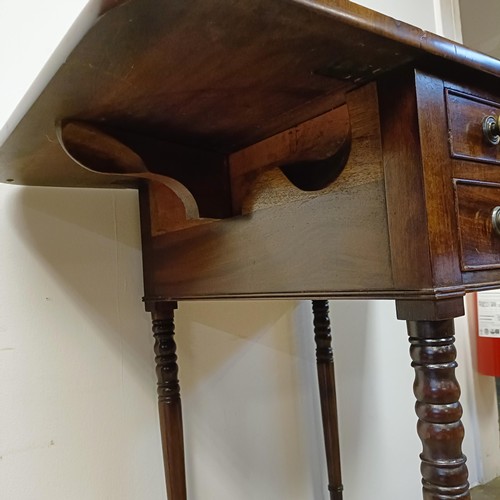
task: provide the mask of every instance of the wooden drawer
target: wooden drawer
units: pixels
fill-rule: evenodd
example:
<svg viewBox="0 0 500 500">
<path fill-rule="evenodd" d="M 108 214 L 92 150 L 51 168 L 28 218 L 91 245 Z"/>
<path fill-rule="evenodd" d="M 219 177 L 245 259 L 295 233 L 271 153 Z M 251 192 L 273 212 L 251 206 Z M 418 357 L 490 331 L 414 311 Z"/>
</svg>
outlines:
<svg viewBox="0 0 500 500">
<path fill-rule="evenodd" d="M 500 235 L 493 230 L 492 214 L 495 207 L 500 206 L 500 184 L 484 183 L 473 181 L 455 180 L 456 205 L 458 216 L 459 234 L 462 270 L 466 271 L 482 269 L 500 268 Z"/>
<path fill-rule="evenodd" d="M 491 163 L 500 165 L 500 145 L 493 145 L 487 141 L 483 135 L 482 125 L 484 118 L 491 115 L 496 117 L 500 116 L 500 103 L 489 101 L 450 89 L 446 89 L 446 97 L 450 150 L 451 157 L 456 158 Z"/>
</svg>

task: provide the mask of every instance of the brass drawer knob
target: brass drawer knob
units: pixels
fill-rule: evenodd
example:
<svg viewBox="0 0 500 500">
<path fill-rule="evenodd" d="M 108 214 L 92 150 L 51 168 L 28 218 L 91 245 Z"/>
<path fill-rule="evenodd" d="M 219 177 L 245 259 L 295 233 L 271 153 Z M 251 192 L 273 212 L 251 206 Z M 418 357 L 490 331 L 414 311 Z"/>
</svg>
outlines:
<svg viewBox="0 0 500 500">
<path fill-rule="evenodd" d="M 498 235 L 500 235 L 500 206 L 497 206 L 493 208 L 491 218 L 493 231 Z"/>
<path fill-rule="evenodd" d="M 500 144 L 500 115 L 497 117 L 490 115 L 485 117 L 483 121 L 483 134 L 486 140 L 491 144 L 496 145 Z"/>
</svg>

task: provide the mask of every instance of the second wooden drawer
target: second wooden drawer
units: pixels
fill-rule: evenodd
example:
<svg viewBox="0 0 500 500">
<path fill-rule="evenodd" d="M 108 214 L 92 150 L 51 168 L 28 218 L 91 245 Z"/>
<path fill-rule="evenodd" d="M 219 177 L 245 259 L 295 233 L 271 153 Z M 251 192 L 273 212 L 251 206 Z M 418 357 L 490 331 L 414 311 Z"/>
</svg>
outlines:
<svg viewBox="0 0 500 500">
<path fill-rule="evenodd" d="M 461 180 L 455 180 L 455 187 L 456 201 L 461 257 L 461 268 L 465 271 L 494 268 L 500 268 L 500 234 L 495 230 L 492 217 L 495 208 L 500 206 L 500 184 L 488 183 L 482 183 L 477 181 Z"/>
</svg>

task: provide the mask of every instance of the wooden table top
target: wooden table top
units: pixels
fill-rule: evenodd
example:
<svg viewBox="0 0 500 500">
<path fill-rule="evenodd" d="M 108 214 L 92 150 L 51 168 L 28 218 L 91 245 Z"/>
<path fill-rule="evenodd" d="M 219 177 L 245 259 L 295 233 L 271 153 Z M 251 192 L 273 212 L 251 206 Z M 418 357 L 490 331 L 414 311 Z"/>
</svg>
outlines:
<svg viewBox="0 0 500 500">
<path fill-rule="evenodd" d="M 344 0 L 124 0 L 100 2 L 91 27 L 13 131 L 2 130 L 0 137 L 7 137 L 0 149 L 0 182 L 31 185 L 112 187 L 131 184 L 130 178 L 98 175 L 82 168 L 66 155 L 58 140 L 58 126 L 68 120 L 84 121 L 104 128 L 117 129 L 154 139 L 224 154 L 231 153 L 329 110 L 344 102 L 346 92 L 401 65 L 414 64 L 465 66 L 500 77 L 500 62 L 455 43 Z"/>
</svg>

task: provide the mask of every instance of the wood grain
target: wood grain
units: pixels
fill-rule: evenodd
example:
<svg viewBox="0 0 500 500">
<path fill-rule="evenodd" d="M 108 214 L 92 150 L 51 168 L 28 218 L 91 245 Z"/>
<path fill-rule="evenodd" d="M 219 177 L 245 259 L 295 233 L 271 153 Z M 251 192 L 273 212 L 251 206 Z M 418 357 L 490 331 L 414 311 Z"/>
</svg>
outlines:
<svg viewBox="0 0 500 500">
<path fill-rule="evenodd" d="M 258 176 L 266 170 L 297 162 L 304 162 L 324 159 L 332 156 L 341 148 L 349 144 L 351 135 L 349 117 L 347 106 L 343 105 L 333 110 L 255 144 L 231 154 L 228 159 L 230 173 L 233 204 L 234 213 L 248 212 L 249 208 L 245 206 L 245 200 Z M 303 168 L 307 170 L 307 165 Z"/>
<path fill-rule="evenodd" d="M 339 429 L 337 407 L 335 373 L 328 300 L 316 300 L 312 303 L 316 350 L 317 369 L 322 417 L 323 430 L 327 463 L 328 477 L 329 481 L 328 488 L 330 495 L 330 500 L 343 500 L 343 488 L 341 470 L 341 463 Z"/>
<path fill-rule="evenodd" d="M 108 176 L 119 175 L 123 178 L 150 180 L 153 184 L 163 185 L 172 192 L 163 189 L 164 196 L 162 212 L 163 220 L 158 215 L 154 220 L 155 233 L 163 227 L 185 227 L 195 224 L 199 218 L 223 218 L 232 216 L 228 170 L 225 156 L 215 152 L 188 147 L 87 122 L 75 121 L 66 121 L 58 127 L 58 139 L 62 147 L 71 158 L 85 169 Z M 179 202 L 185 207 L 184 214 L 178 210 Z"/>
<path fill-rule="evenodd" d="M 169 500 L 187 500 L 184 454 L 184 447 L 182 413 L 176 349 L 174 338 L 174 311 L 177 306 L 173 303 L 164 302 L 164 303 L 149 304 L 153 320 L 153 330 L 155 341 L 155 352 L 156 370 L 158 381 L 158 402 L 162 440 L 167 496 Z"/>
<path fill-rule="evenodd" d="M 458 256 L 458 233 L 456 215 L 454 209 L 453 166 L 448 147 L 448 131 L 443 82 L 440 76 L 409 68 L 382 79 L 378 83 L 380 105 L 388 219 L 391 242 L 391 257 L 393 276 L 397 288 L 419 288 L 454 289 L 457 295 L 464 294 Z"/>
<path fill-rule="evenodd" d="M 457 63 L 496 75 L 500 74 L 500 63 L 423 31 L 346 1 L 318 0 L 218 0 L 130 0 L 106 11 L 78 45 L 0 150 L 0 181 L 20 184 L 66 186 L 130 186 L 130 179 L 95 174 L 81 169 L 66 157 L 56 141 L 55 128 L 59 120 L 70 119 L 98 123 L 188 146 L 231 153 L 322 114 L 343 103 L 347 92 L 394 69 L 416 61 L 438 67 L 445 61 Z M 116 2 L 103 2 L 104 10 Z"/>
<path fill-rule="evenodd" d="M 32 185 L 140 187 L 146 305 L 153 314 L 160 416 L 169 500 L 186 500 L 182 421 L 173 321 L 174 299 L 265 297 L 396 297 L 398 316 L 408 319 L 422 455 L 425 500 L 470 499 L 467 472 L 461 446 L 463 436 L 451 317 L 462 313 L 464 289 L 500 285 L 500 269 L 483 269 L 500 265 L 498 244 L 488 237 L 487 213 L 496 198 L 497 187 L 458 182 L 455 196 L 453 178 L 460 169 L 483 183 L 486 177 L 500 186 L 497 174 L 477 161 L 498 163 L 498 153 L 479 144 L 476 123 L 482 113 L 498 110 L 500 62 L 345 0 L 103 0 L 101 15 L 0 150 L 0 181 Z M 316 309 L 316 338 L 330 476 L 337 475 L 335 462 L 334 385 L 325 302 Z M 66 154 L 56 137 L 60 123 L 84 124 L 65 146 L 82 168 Z M 174 181 L 195 199 L 199 217 L 183 195 L 172 196 Z M 461 86 L 477 85 L 476 98 L 470 98 Z M 339 484 L 332 479 L 332 498 L 340 498 Z M 311 161 L 323 171 L 320 182 L 312 170 Z"/>
<path fill-rule="evenodd" d="M 158 236 L 144 241 L 146 258 L 144 264 L 148 278 L 146 296 L 188 298 L 244 296 L 323 296 L 334 292 L 366 294 L 371 290 L 377 295 L 393 288 L 390 266 L 380 136 L 376 87 L 371 84 L 354 91 L 347 100 L 352 127 L 352 143 L 349 161 L 337 180 L 326 189 L 316 192 L 304 192 L 293 186 L 277 168 L 266 172 L 256 180 L 247 199 L 248 215 L 215 222 Z"/>
<path fill-rule="evenodd" d="M 490 115 L 497 117 L 500 115 L 500 104 L 475 96 L 461 93 L 447 88 L 446 99 L 451 153 L 452 157 L 472 160 L 478 162 L 485 162 L 500 165 L 500 146 L 496 146 L 489 143 L 483 138 L 482 125 L 483 119 Z"/>
<path fill-rule="evenodd" d="M 500 184 L 458 180 L 455 185 L 456 193 L 456 201 L 459 223 L 461 266 L 464 271 L 470 270 L 500 268 L 500 236 L 494 232 L 492 225 L 492 212 L 495 207 L 500 205 Z"/>
<path fill-rule="evenodd" d="M 377 85 L 381 114 L 381 125 L 388 220 L 390 238 L 392 271 L 395 285 L 400 288 L 419 288 L 432 286 L 433 282 L 428 232 L 428 222 L 424 191 L 424 179 L 418 120 L 418 112 L 414 71 L 410 69 L 398 72 L 380 80 Z"/>
<path fill-rule="evenodd" d="M 460 388 L 455 376 L 456 354 L 453 319 L 441 321 L 408 321 L 408 328 L 412 365 L 415 371 L 414 393 L 417 400 L 415 409 L 418 417 L 417 431 L 423 445 L 421 470 L 423 479 L 423 500 L 470 500 L 468 477 L 466 458 L 461 449 L 464 433 L 464 429 L 461 419 L 463 411 L 459 400 Z"/>
<path fill-rule="evenodd" d="M 432 273 L 434 286 L 446 287 L 455 285 L 460 287 L 461 279 L 460 266 L 458 254 L 458 233 L 456 213 L 454 209 L 453 166 L 449 153 L 449 148 L 447 140 L 448 134 L 446 114 L 444 103 L 444 83 L 442 79 L 426 72 L 416 70 L 416 90 L 418 110 L 419 135 L 422 159 L 422 167 L 424 187 L 422 193 L 425 197 L 428 225 L 429 248 L 432 265 Z"/>
</svg>

